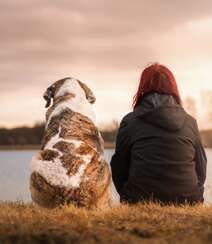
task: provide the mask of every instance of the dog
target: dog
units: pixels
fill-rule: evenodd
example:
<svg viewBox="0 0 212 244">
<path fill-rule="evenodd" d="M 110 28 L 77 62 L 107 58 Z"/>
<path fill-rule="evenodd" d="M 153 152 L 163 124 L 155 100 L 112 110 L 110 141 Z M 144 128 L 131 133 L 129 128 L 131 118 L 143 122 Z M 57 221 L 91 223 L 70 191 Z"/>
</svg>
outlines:
<svg viewBox="0 0 212 244">
<path fill-rule="evenodd" d="M 119 202 L 119 198 L 112 193 L 113 184 L 109 165 L 104 159 L 104 142 L 95 124 L 95 115 L 92 106 L 95 102 L 95 97 L 92 91 L 82 82 L 74 78 L 68 77 L 55 82 L 48 88 L 44 94 L 44 98 L 48 109 L 46 113 L 46 122 L 43 140 L 41 150 L 32 158 L 31 165 L 30 188 L 32 200 L 40 206 L 48 208 L 53 208 L 63 204 L 67 204 L 71 203 L 79 207 L 84 207 L 89 209 L 110 207 Z M 52 99 L 54 103 L 51 105 Z"/>
</svg>

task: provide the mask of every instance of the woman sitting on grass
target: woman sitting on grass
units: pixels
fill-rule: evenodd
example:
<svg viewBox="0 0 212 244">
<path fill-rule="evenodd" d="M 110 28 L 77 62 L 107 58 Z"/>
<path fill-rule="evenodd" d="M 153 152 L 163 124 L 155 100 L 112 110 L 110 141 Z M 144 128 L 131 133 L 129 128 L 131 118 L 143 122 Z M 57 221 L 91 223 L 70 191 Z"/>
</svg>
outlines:
<svg viewBox="0 0 212 244">
<path fill-rule="evenodd" d="M 115 153 L 111 162 L 113 180 L 122 201 L 130 203 L 136 203 L 140 201 L 147 200 L 158 201 L 166 204 L 171 203 L 177 204 L 188 203 L 192 204 L 204 201 L 203 194 L 206 175 L 206 163 L 207 161 L 204 149 L 201 142 L 197 124 L 194 118 L 187 114 L 183 108 L 175 79 L 171 71 L 166 67 L 156 63 L 145 69 L 142 73 L 138 90 L 134 98 L 134 110 L 125 116 L 121 122 L 117 138 Z"/>
</svg>

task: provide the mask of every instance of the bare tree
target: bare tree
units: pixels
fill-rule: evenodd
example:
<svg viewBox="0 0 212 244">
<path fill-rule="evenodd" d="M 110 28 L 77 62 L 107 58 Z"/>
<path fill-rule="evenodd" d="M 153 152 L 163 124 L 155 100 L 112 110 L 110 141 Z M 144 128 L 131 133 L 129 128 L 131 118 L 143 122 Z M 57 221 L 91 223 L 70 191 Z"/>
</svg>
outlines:
<svg viewBox="0 0 212 244">
<path fill-rule="evenodd" d="M 192 97 L 187 97 L 184 101 L 184 107 L 186 111 L 194 117 L 196 118 L 197 117 L 197 113 L 196 102 L 194 98 Z"/>
</svg>

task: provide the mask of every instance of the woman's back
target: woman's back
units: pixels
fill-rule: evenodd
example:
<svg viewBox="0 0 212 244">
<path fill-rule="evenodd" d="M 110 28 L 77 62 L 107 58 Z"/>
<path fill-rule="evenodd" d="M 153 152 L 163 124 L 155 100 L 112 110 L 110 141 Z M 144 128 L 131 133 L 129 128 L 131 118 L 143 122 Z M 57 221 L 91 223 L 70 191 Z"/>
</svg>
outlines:
<svg viewBox="0 0 212 244">
<path fill-rule="evenodd" d="M 186 113 L 182 107 L 176 83 L 173 76 L 168 69 L 157 64 L 146 69 L 142 74 L 141 80 L 135 103 L 134 111 L 125 116 L 121 123 L 116 144 L 116 150 L 111 162 L 113 180 L 122 200 L 130 202 L 137 202 L 141 200 L 158 200 L 166 203 L 203 202 L 203 197 L 204 185 L 206 174 L 206 156 L 200 140 L 198 128 L 195 119 Z"/>
<path fill-rule="evenodd" d="M 149 194 L 154 193 L 158 199 L 165 199 L 171 201 L 176 198 L 182 198 L 184 197 L 198 199 L 202 193 L 203 189 L 198 184 L 198 179 L 195 166 L 195 148 L 198 144 L 197 139 L 198 132 L 196 126 L 195 120 L 186 113 L 183 108 L 176 104 L 174 100 L 171 96 L 154 93 L 146 96 L 142 102 L 141 106 L 137 107 L 134 112 L 126 116 L 124 120 L 127 124 L 131 142 L 131 150 L 129 176 L 128 181 L 124 187 L 123 192 L 132 185 Z"/>
</svg>

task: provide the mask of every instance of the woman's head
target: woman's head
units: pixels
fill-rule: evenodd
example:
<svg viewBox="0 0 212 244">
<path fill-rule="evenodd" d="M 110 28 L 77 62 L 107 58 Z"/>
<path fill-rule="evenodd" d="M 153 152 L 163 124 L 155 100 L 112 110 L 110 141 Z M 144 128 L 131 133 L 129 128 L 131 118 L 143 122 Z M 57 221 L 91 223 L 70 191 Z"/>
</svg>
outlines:
<svg viewBox="0 0 212 244">
<path fill-rule="evenodd" d="M 162 94 L 168 94 L 173 96 L 178 104 L 181 104 L 181 101 L 180 96 L 175 78 L 172 72 L 165 66 L 158 63 L 155 63 L 144 69 L 144 70 L 141 75 L 139 86 L 137 92 L 134 97 L 133 104 L 134 109 L 137 105 L 139 105 L 144 95 L 150 93 L 156 92 Z"/>
</svg>

